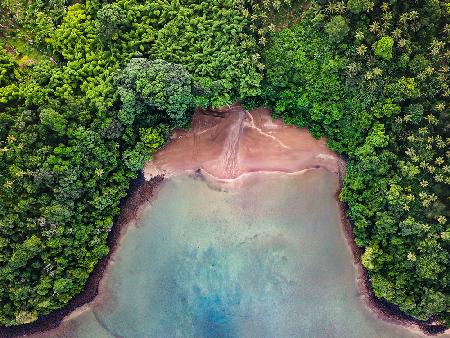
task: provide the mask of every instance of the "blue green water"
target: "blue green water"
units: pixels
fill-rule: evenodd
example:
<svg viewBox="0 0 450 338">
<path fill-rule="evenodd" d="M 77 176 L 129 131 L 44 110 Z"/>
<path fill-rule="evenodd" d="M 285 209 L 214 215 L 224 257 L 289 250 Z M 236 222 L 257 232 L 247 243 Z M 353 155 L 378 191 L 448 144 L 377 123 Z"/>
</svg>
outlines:
<svg viewBox="0 0 450 338">
<path fill-rule="evenodd" d="M 188 177 L 178 177 L 166 181 L 151 206 L 146 209 L 141 220 L 126 232 L 106 280 L 105 301 L 66 321 L 62 328 L 45 334 L 49 337 L 84 337 L 89 338 L 118 337 L 255 337 L 416 337 L 402 327 L 381 321 L 368 311 L 359 296 L 352 259 L 340 226 L 337 206 L 334 195 L 337 187 L 336 176 L 323 170 L 313 170 L 300 175 L 267 174 L 250 176 L 242 180 L 238 185 L 224 191 L 211 189 L 205 182 Z"/>
</svg>

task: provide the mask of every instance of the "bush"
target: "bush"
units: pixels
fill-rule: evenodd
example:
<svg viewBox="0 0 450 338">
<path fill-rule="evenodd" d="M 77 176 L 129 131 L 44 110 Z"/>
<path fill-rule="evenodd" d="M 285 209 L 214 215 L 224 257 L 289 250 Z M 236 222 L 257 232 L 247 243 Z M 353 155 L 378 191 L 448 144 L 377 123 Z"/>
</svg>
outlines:
<svg viewBox="0 0 450 338">
<path fill-rule="evenodd" d="M 339 42 L 343 40 L 347 35 L 350 29 L 345 18 L 341 15 L 337 15 L 332 18 L 325 26 L 325 30 L 327 34 L 328 34 L 331 41 Z"/>
<path fill-rule="evenodd" d="M 387 36 L 384 36 L 374 44 L 374 51 L 375 55 L 385 60 L 391 60 L 393 56 L 393 49 L 394 41 L 391 37 Z"/>
<path fill-rule="evenodd" d="M 147 114 L 151 115 L 151 119 L 156 122 L 165 122 L 178 127 L 186 125 L 188 114 L 194 107 L 194 96 L 192 92 L 193 85 L 191 76 L 184 66 L 172 64 L 162 60 L 157 60 L 151 61 L 141 58 L 136 58 L 130 60 L 118 79 L 118 90 L 122 103 L 122 122 L 129 124 L 133 122 L 135 118 Z"/>
</svg>

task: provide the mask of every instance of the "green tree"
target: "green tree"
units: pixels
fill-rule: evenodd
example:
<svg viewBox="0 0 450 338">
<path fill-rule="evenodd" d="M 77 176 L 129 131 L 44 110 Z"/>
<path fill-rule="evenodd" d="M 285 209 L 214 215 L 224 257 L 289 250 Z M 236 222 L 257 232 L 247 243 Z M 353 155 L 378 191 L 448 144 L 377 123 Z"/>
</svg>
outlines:
<svg viewBox="0 0 450 338">
<path fill-rule="evenodd" d="M 393 50 L 394 40 L 389 36 L 383 36 L 382 38 L 377 41 L 374 45 L 374 54 L 379 57 L 385 60 L 391 60 L 393 56 Z"/>
<path fill-rule="evenodd" d="M 120 117 L 123 123 L 132 123 L 137 116 L 141 116 L 145 114 L 150 114 L 155 122 L 160 121 L 166 121 L 177 126 L 182 126 L 186 124 L 188 115 L 194 106 L 194 97 L 192 93 L 193 84 L 191 74 L 182 66 L 169 63 L 162 60 L 149 61 L 142 58 L 131 59 L 127 65 L 118 80 L 119 88 L 118 92 L 122 101 L 122 109 Z"/>
<path fill-rule="evenodd" d="M 338 42 L 342 41 L 348 34 L 350 29 L 345 18 L 344 17 L 340 15 L 335 15 L 325 26 L 325 30 L 326 32 L 329 36 L 330 40 Z"/>
<path fill-rule="evenodd" d="M 96 19 L 95 24 L 97 35 L 103 42 L 107 42 L 111 39 L 118 40 L 118 34 L 120 31 L 121 26 L 126 24 L 127 20 L 126 12 L 118 4 L 114 3 L 106 3 L 98 10 Z"/>
<path fill-rule="evenodd" d="M 39 115 L 42 125 L 43 125 L 47 127 L 51 130 L 56 132 L 61 135 L 65 132 L 67 124 L 67 120 L 57 112 L 54 110 L 50 108 L 43 108 Z"/>
<path fill-rule="evenodd" d="M 347 7 L 352 13 L 357 14 L 368 11 L 371 7 L 372 1 L 368 0 L 348 0 L 347 3 Z"/>
</svg>

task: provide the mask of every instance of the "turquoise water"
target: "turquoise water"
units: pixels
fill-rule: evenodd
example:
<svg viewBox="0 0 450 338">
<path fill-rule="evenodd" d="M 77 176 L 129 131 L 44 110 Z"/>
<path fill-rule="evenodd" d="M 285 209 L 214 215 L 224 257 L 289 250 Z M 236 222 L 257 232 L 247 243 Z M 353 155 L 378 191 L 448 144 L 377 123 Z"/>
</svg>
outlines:
<svg viewBox="0 0 450 338">
<path fill-rule="evenodd" d="M 240 181 L 238 185 L 224 191 L 211 189 L 204 181 L 187 177 L 178 177 L 166 181 L 151 206 L 146 209 L 141 221 L 127 231 L 106 280 L 105 301 L 68 320 L 61 329 L 45 334 L 50 337 L 196 337 L 416 337 L 412 333 L 401 327 L 381 321 L 368 311 L 358 295 L 352 258 L 341 230 L 335 196 L 337 181 L 335 175 L 321 169 L 297 175 L 268 174 L 251 175 Z"/>
</svg>

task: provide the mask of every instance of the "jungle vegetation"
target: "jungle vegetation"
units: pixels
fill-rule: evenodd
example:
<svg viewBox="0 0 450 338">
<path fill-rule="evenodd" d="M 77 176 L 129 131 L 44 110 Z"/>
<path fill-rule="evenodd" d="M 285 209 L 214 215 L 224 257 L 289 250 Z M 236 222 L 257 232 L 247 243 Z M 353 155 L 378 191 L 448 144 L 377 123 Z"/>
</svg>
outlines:
<svg viewBox="0 0 450 338">
<path fill-rule="evenodd" d="M 219 107 L 239 100 L 248 106 L 265 105 L 288 123 L 308 128 L 315 137 L 327 136 L 329 146 L 347 159 L 347 170 L 340 198 L 347 204 L 357 245 L 364 249 L 362 258 L 376 296 L 398 306 L 402 311 L 418 319 L 435 319 L 450 327 L 450 323 L 449 130 L 449 66 L 450 4 L 444 0 L 403 1 L 397 0 L 298 1 L 280 0 L 161 0 L 153 1 L 121 0 L 51 1 L 1 0 L 0 11 L 0 325 L 9 326 L 28 323 L 61 307 L 80 292 L 97 262 L 108 252 L 107 237 L 130 183 L 154 151 L 163 145 L 174 127 L 188 127 L 194 107 Z"/>
</svg>

